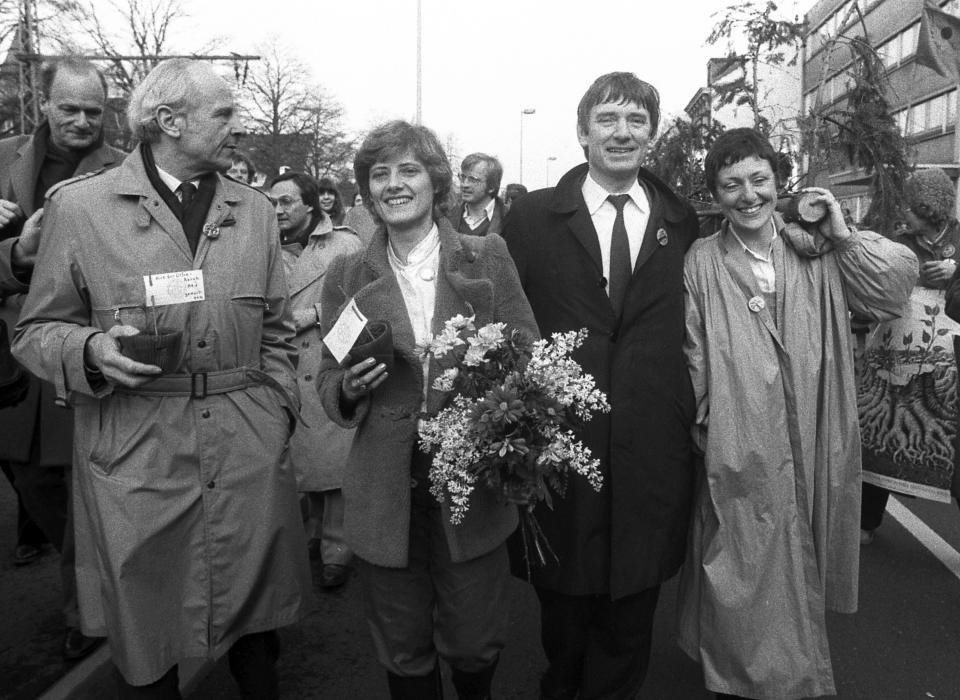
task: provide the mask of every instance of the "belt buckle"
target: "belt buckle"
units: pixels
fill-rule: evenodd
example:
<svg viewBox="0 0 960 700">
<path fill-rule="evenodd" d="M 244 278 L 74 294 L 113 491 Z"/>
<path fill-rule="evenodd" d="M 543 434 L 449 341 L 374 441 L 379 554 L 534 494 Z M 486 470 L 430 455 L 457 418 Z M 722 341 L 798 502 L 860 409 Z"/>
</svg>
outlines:
<svg viewBox="0 0 960 700">
<path fill-rule="evenodd" d="M 191 373 L 191 398 L 198 399 L 203 399 L 207 397 L 207 373 L 204 372 Z M 198 378 L 200 379 L 199 384 L 199 392 L 198 389 Z"/>
</svg>

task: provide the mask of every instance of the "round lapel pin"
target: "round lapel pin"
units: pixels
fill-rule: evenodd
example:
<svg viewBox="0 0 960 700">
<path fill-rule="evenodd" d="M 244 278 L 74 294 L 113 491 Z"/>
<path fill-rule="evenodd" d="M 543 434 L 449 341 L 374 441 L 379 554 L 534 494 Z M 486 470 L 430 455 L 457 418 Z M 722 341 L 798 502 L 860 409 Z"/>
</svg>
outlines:
<svg viewBox="0 0 960 700">
<path fill-rule="evenodd" d="M 765 308 L 765 299 L 761 296 L 757 295 L 749 299 L 748 303 L 748 307 L 751 312 L 757 313 Z"/>
<path fill-rule="evenodd" d="M 951 258 L 955 255 L 956 251 L 956 247 L 952 244 L 948 244 L 941 250 L 941 257 L 945 259 L 947 258 Z"/>
<path fill-rule="evenodd" d="M 209 239 L 213 240 L 219 238 L 220 234 L 220 227 L 217 225 L 212 223 L 208 223 L 203 226 L 203 232 L 205 236 Z"/>
<path fill-rule="evenodd" d="M 668 243 L 668 235 L 664 228 L 659 228 L 657 232 L 657 240 L 660 246 L 666 246 Z"/>
</svg>

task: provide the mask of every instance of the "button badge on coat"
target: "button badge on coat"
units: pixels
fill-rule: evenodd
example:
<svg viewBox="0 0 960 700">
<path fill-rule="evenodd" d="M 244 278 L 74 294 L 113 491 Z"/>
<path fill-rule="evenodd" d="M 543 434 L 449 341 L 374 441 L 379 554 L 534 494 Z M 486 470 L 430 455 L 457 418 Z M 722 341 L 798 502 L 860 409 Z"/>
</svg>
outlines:
<svg viewBox="0 0 960 700">
<path fill-rule="evenodd" d="M 945 259 L 951 258 L 955 255 L 956 251 L 956 247 L 952 244 L 948 244 L 941 250 L 941 257 Z"/>
<path fill-rule="evenodd" d="M 765 301 L 762 296 L 757 295 L 749 299 L 748 303 L 748 307 L 752 312 L 757 313 L 765 308 Z"/>
<path fill-rule="evenodd" d="M 664 228 L 659 228 L 657 232 L 657 240 L 660 246 L 666 246 L 668 243 L 668 235 Z"/>
</svg>

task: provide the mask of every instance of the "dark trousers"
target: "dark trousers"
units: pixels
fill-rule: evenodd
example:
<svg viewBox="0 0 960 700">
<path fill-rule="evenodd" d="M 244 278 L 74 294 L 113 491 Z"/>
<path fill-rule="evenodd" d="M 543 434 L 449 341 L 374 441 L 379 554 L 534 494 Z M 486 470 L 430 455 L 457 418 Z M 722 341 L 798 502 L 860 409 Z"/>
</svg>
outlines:
<svg viewBox="0 0 960 700">
<path fill-rule="evenodd" d="M 274 700 L 279 697 L 276 665 L 279 655 L 279 640 L 275 630 L 242 636 L 228 651 L 228 662 L 230 671 L 240 690 L 239 697 L 260 700 Z M 114 675 L 117 683 L 119 700 L 180 700 L 178 669 L 176 664 L 158 680 L 150 684 L 138 686 L 130 685 L 114 667 Z"/>
<path fill-rule="evenodd" d="M 49 541 L 37 524 L 33 521 L 28 512 L 21 496 L 15 485 L 15 478 L 9 462 L 0 460 L 0 468 L 15 491 L 17 498 L 17 529 L 16 544 L 30 546 L 38 548 Z"/>
<path fill-rule="evenodd" d="M 63 608 L 64 624 L 68 627 L 80 627 L 76 585 L 73 516 L 71 493 L 72 470 L 70 465 L 44 466 L 39 465 L 39 450 L 35 444 L 30 462 L 2 462 L 3 470 L 12 481 L 30 518 L 60 554 L 60 574 L 63 596 Z"/>
<path fill-rule="evenodd" d="M 649 662 L 653 620 L 659 593 L 659 586 L 614 601 L 607 596 L 571 596 L 540 588 L 536 589 L 541 604 L 541 640 L 549 665 L 541 680 L 541 697 L 552 700 L 619 700 L 633 699 L 644 682 Z"/>
</svg>

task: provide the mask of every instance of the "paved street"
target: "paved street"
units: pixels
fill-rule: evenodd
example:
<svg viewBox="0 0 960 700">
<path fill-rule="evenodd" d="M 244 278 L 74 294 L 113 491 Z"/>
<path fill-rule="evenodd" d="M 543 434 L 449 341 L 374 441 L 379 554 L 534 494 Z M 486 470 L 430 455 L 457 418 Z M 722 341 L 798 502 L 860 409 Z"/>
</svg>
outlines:
<svg viewBox="0 0 960 700">
<path fill-rule="evenodd" d="M 830 616 L 831 645 L 840 699 L 960 699 L 960 554 L 960 514 L 955 506 L 907 499 L 891 500 L 891 510 L 902 519 L 915 517 L 947 542 L 947 565 L 938 559 L 889 513 L 873 544 L 862 549 L 860 613 L 850 616 Z M 54 553 L 33 565 L 15 570 L 10 563 L 15 517 L 8 487 L 0 487 L 0 595 L 5 604 L 0 634 L 0 699 L 23 700 L 37 697 L 71 668 L 60 661 L 59 587 Z M 341 592 L 329 594 L 318 591 L 317 610 L 301 625 L 283 633 L 282 694 L 285 699 L 374 700 L 387 697 L 384 676 L 371 658 L 355 579 Z M 536 680 L 543 663 L 536 634 L 537 615 L 534 597 L 528 586 L 516 581 L 511 616 L 511 638 L 496 678 L 496 697 L 504 699 L 536 698 Z M 644 698 L 711 699 L 703 689 L 699 668 L 679 651 L 674 642 L 675 581 L 663 590 L 656 623 L 656 642 Z M 113 697 L 107 668 L 90 663 L 84 681 L 63 684 L 46 698 L 65 697 L 93 700 Z M 197 700 L 233 699 L 235 690 L 224 663 L 215 664 L 188 696 Z"/>
</svg>

